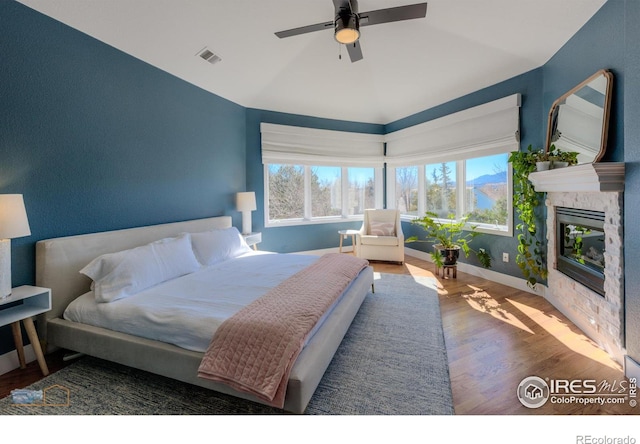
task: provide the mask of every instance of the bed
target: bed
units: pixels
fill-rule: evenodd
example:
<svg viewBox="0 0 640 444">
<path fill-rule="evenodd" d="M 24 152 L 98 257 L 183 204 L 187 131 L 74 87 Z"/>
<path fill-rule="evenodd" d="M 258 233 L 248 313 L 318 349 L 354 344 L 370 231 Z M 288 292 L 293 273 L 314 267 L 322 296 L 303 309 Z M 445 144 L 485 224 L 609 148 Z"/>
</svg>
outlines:
<svg viewBox="0 0 640 444">
<path fill-rule="evenodd" d="M 95 308 L 91 291 L 99 292 L 98 281 L 88 277 L 86 268 L 98 258 L 190 233 L 199 233 L 230 229 L 231 217 L 222 216 L 174 223 L 43 240 L 36 243 L 36 285 L 52 289 L 52 310 L 40 317 L 38 324 L 39 334 L 49 352 L 59 348 L 86 354 L 256 402 L 266 403 L 261 397 L 222 382 L 204 378 L 198 374 L 205 355 L 203 339 L 181 338 L 177 331 L 169 332 L 167 337 L 159 336 L 143 337 L 139 331 L 126 329 L 114 330 L 111 325 L 81 323 L 65 310 L 70 306 L 80 306 L 79 312 L 90 312 Z M 366 265 L 324 315 L 293 363 L 286 382 L 283 410 L 293 413 L 303 413 L 305 409 L 366 295 L 373 287 L 373 270 Z M 223 274 L 229 274 L 230 280 L 216 286 L 229 289 L 232 281 L 243 282 L 238 276 L 253 274 L 252 269 L 271 273 L 265 265 L 271 258 L 267 252 L 247 252 L 233 257 L 230 261 L 220 261 L 209 270 L 191 273 L 201 281 L 196 287 L 222 281 L 205 273 L 213 273 L 215 268 L 221 268 Z M 291 267 L 289 275 L 315 259 L 302 255 L 275 255 Z M 158 286 L 166 296 L 162 303 L 171 304 L 170 288 L 185 276 L 181 276 Z M 232 276 L 231 262 L 243 263 L 244 257 L 253 262 L 240 267 Z M 265 290 L 278 284 L 274 279 L 266 279 Z M 147 324 L 141 322 L 136 328 L 152 330 Z M 155 300 L 158 294 L 146 295 L 147 300 Z M 148 291 L 130 291 L 136 297 Z M 154 319 L 165 315 L 161 313 L 150 316 Z M 130 298 L 126 297 L 116 302 L 128 302 Z"/>
</svg>

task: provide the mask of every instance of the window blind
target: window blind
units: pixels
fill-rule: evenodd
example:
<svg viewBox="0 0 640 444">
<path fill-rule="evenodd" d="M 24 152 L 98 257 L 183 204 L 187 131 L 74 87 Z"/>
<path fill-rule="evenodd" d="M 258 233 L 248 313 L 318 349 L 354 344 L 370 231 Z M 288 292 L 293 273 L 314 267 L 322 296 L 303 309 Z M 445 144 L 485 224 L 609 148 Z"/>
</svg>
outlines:
<svg viewBox="0 0 640 444">
<path fill-rule="evenodd" d="M 384 161 L 384 136 L 368 134 L 338 131 L 261 123 L 261 134 L 262 160 L 263 164 L 287 164 L 321 166 L 383 167 Z"/>
<path fill-rule="evenodd" d="M 453 161 L 519 150 L 519 108 L 521 104 L 521 94 L 515 94 L 510 96 L 452 114 L 401 130 L 386 135 L 387 149 L 386 162 L 391 166 L 405 166 Z"/>
</svg>

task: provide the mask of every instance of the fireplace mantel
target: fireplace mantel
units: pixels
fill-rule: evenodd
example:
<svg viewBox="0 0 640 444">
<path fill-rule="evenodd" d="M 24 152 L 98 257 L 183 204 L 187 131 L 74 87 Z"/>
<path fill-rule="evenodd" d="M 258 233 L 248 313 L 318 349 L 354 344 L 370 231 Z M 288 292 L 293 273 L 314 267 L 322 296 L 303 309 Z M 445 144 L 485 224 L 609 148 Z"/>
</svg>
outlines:
<svg viewBox="0 0 640 444">
<path fill-rule="evenodd" d="M 625 170 L 625 164 L 616 162 L 602 162 L 598 163 L 585 164 L 550 170 L 546 171 L 534 172 L 529 175 L 529 179 L 532 183 L 537 192 L 620 192 L 624 191 Z"/>
</svg>

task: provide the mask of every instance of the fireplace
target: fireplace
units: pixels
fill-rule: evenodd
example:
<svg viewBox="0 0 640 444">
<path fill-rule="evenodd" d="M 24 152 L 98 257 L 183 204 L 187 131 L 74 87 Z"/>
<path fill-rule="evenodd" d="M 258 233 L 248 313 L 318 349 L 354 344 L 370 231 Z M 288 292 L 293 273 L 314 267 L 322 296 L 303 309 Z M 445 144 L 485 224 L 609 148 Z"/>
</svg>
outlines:
<svg viewBox="0 0 640 444">
<path fill-rule="evenodd" d="M 622 220 L 623 210 L 624 164 L 603 162 L 532 173 L 529 177 L 537 191 L 546 192 L 547 224 L 547 285 L 543 292 L 545 297 L 587 335 L 609 353 L 619 363 L 624 362 L 624 242 Z"/>
<path fill-rule="evenodd" d="M 601 296 L 605 296 L 604 284 L 605 276 L 605 236 L 604 227 L 605 213 L 600 211 L 561 207 L 556 207 L 556 269 L 562 273 L 594 291 Z"/>
</svg>

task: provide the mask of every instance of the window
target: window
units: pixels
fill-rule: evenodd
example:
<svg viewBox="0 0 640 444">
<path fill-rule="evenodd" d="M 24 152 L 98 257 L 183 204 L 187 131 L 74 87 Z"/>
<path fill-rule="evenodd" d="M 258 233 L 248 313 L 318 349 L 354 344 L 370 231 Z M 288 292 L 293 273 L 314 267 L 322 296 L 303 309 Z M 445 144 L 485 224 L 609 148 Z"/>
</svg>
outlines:
<svg viewBox="0 0 640 444">
<path fill-rule="evenodd" d="M 297 165 L 274 165 L 268 165 L 267 169 L 269 202 L 268 209 L 268 216 L 269 220 L 302 220 L 304 216 L 304 167 Z"/>
<path fill-rule="evenodd" d="M 426 165 L 425 170 L 425 187 L 426 211 L 437 214 L 441 218 L 447 218 L 452 214 L 456 214 L 458 192 L 456 184 L 456 162 L 442 162 L 442 163 Z"/>
<path fill-rule="evenodd" d="M 382 200 L 382 168 L 310 166 L 279 164 L 265 165 L 266 190 L 268 190 L 265 201 L 267 218 L 266 225 L 271 226 L 326 222 L 339 222 L 349 218 L 360 218 L 366 208 L 382 207 L 375 203 Z"/>
<path fill-rule="evenodd" d="M 418 216 L 418 167 L 404 167 L 396 168 L 395 175 L 395 202 L 396 208 L 400 209 L 401 214 L 413 215 Z"/>
<path fill-rule="evenodd" d="M 515 94 L 494 101 L 390 133 L 386 135 L 387 189 L 388 206 L 400 209 L 405 220 L 410 220 L 430 212 L 442 219 L 448 219 L 451 214 L 457 219 L 468 216 L 468 222 L 479 226 L 478 230 L 497 234 L 512 235 L 512 188 L 508 154 L 519 149 L 519 118 L 520 94 Z"/>
<path fill-rule="evenodd" d="M 366 208 L 376 208 L 376 191 L 375 168 L 370 168 L 352 167 L 347 169 L 348 185 L 346 216 L 363 215 Z"/>
<path fill-rule="evenodd" d="M 310 185 L 311 199 L 311 217 L 314 218 L 322 217 L 341 216 L 342 212 L 341 171 L 341 167 L 310 167 L 311 181 Z"/>
<path fill-rule="evenodd" d="M 387 207 L 400 209 L 404 218 L 409 220 L 431 211 L 444 220 L 452 214 L 457 218 L 468 216 L 471 223 L 479 225 L 481 231 L 512 235 L 511 178 L 508 161 L 508 153 L 519 149 L 519 120 L 520 94 L 516 94 L 384 135 L 345 132 L 261 123 L 262 160 L 265 170 L 265 225 L 270 227 L 282 225 L 335 222 L 361 217 L 365 208 L 382 208 L 385 191 Z M 386 181 L 382 173 L 386 162 Z"/>
<path fill-rule="evenodd" d="M 341 222 L 351 218 L 360 219 L 366 208 L 382 208 L 383 199 L 384 139 L 382 135 L 356 133 L 287 126 L 261 123 L 262 162 L 264 166 L 265 190 L 264 202 L 265 208 L 265 225 L 269 227 L 313 223 Z"/>
<path fill-rule="evenodd" d="M 396 208 L 400 209 L 404 219 L 412 219 L 427 212 L 435 213 L 440 219 L 448 219 L 451 214 L 457 219 L 468 215 L 468 223 L 478 226 L 480 231 L 511 235 L 511 184 L 509 172 L 508 154 L 501 154 L 457 161 L 408 167 L 395 167 L 396 186 L 395 193 Z M 424 188 L 423 194 L 417 192 Z"/>
<path fill-rule="evenodd" d="M 466 173 L 465 210 L 469 217 L 468 222 L 497 227 L 506 227 L 510 216 L 508 203 L 512 201 L 508 180 L 508 156 L 507 153 L 466 160 L 465 169 Z"/>
</svg>

